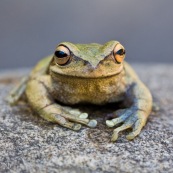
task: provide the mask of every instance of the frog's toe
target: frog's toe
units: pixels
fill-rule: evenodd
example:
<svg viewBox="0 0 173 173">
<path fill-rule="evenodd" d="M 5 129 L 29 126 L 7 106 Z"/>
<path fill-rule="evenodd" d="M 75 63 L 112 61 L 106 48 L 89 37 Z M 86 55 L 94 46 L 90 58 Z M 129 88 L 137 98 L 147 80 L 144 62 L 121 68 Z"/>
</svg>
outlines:
<svg viewBox="0 0 173 173">
<path fill-rule="evenodd" d="M 133 123 L 134 122 L 128 122 L 126 123 L 125 123 L 121 126 L 117 128 L 113 131 L 113 134 L 111 140 L 112 142 L 117 140 L 118 138 L 118 136 L 119 132 L 120 132 L 127 129 L 132 127 Z"/>
<path fill-rule="evenodd" d="M 73 123 L 73 130 L 77 131 L 81 129 L 82 125 L 81 127 L 81 124 Z"/>
<path fill-rule="evenodd" d="M 130 140 L 134 139 L 135 137 L 139 135 L 141 131 L 145 124 L 145 119 L 138 119 L 135 123 L 133 127 L 133 131 L 126 136 L 127 139 Z"/>
<path fill-rule="evenodd" d="M 88 113 L 81 113 L 79 116 L 79 118 L 84 119 L 88 118 Z"/>
<path fill-rule="evenodd" d="M 106 120 L 106 125 L 109 127 L 113 127 L 114 126 L 114 122 L 111 120 Z"/>
<path fill-rule="evenodd" d="M 88 124 L 88 126 L 93 128 L 97 126 L 97 121 L 95 120 L 90 120 Z"/>
<path fill-rule="evenodd" d="M 95 120 L 84 119 L 80 118 L 75 118 L 77 119 L 71 119 L 71 121 L 73 121 L 87 126 L 93 128 L 97 126 L 97 121 Z"/>
<path fill-rule="evenodd" d="M 67 128 L 77 131 L 81 129 L 82 125 L 81 127 L 81 124 L 75 123 L 69 121 L 65 118 L 60 115 L 55 115 L 55 122 L 56 122 L 60 125 Z"/>
<path fill-rule="evenodd" d="M 82 126 L 81 124 L 74 123 L 70 122 L 67 122 L 61 126 L 74 130 L 75 131 L 76 131 L 80 130 Z"/>
<path fill-rule="evenodd" d="M 123 116 L 110 120 L 106 120 L 106 125 L 109 127 L 113 127 L 120 123 L 124 122 L 127 117 L 125 116 L 127 115 L 121 115 Z"/>
<path fill-rule="evenodd" d="M 120 123 L 124 122 L 132 113 L 132 112 L 128 110 L 124 110 L 122 111 L 121 109 L 121 113 L 123 114 L 119 114 L 119 117 L 117 118 L 115 118 L 111 120 L 106 120 L 106 125 L 109 127 L 113 127 Z M 118 113 L 120 113 L 120 111 L 116 111 L 116 115 Z"/>
<path fill-rule="evenodd" d="M 64 107 L 65 112 L 67 112 L 67 113 L 79 118 L 84 119 L 88 118 L 88 113 L 82 112 L 78 109 L 74 109 L 70 107 Z"/>
</svg>

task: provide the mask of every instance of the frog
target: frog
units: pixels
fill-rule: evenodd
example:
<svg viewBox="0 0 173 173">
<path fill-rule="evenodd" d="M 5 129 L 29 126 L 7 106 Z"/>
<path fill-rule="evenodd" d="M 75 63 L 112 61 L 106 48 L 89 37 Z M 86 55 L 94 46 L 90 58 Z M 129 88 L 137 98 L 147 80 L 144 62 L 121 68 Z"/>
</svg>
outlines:
<svg viewBox="0 0 173 173">
<path fill-rule="evenodd" d="M 74 108 L 73 105 L 83 104 L 84 105 L 96 105 L 106 108 L 107 103 L 115 105 L 121 102 L 126 106 L 119 109 L 115 109 L 110 115 L 109 119 L 105 119 L 106 127 L 114 129 L 110 140 L 113 142 L 117 140 L 120 132 L 130 129 L 132 130 L 125 136 L 130 141 L 140 134 L 152 110 L 152 96 L 150 91 L 144 83 L 140 79 L 134 70 L 125 60 L 126 52 L 124 46 L 119 41 L 113 40 L 107 42 L 104 44 L 93 43 L 87 44 L 75 44 L 71 42 L 61 42 L 56 47 L 54 53 L 40 60 L 36 66 L 31 71 L 28 76 L 24 77 L 20 82 L 10 93 L 7 100 L 11 105 L 17 105 L 24 94 L 31 108 L 31 109 L 44 119 L 50 122 L 58 124 L 58 125 L 75 131 L 79 131 L 83 125 L 94 129 L 97 125 L 97 120 L 88 118 L 88 113 L 84 112 L 77 108 Z"/>
</svg>

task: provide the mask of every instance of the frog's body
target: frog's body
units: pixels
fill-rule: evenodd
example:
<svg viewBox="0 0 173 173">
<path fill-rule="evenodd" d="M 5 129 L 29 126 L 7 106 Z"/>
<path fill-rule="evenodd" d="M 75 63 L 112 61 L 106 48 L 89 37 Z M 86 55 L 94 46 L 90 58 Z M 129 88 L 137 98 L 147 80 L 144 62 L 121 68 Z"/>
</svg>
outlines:
<svg viewBox="0 0 173 173">
<path fill-rule="evenodd" d="M 72 105 L 72 104 L 85 103 L 89 103 L 93 104 L 102 105 L 108 103 L 119 101 L 123 99 L 123 96 L 126 89 L 124 76 L 125 74 L 123 70 L 120 74 L 119 72 L 118 75 L 114 75 L 105 77 L 95 78 L 89 78 L 73 76 L 70 76 L 59 74 L 54 75 L 53 73 L 51 76 L 52 87 L 49 89 L 49 93 L 50 92 L 52 96 L 53 94 L 55 99 L 65 104 Z M 33 76 L 37 75 L 38 71 L 38 75 L 42 69 L 40 69 L 36 72 L 34 68 L 33 72 Z M 49 56 L 51 57 L 47 58 L 48 62 L 47 61 L 48 65 L 53 56 Z M 39 63 L 36 67 L 37 71 L 40 66 L 40 64 Z M 42 60 L 45 62 L 45 59 Z"/>
<path fill-rule="evenodd" d="M 97 124 L 96 120 L 91 120 L 87 119 L 87 113 L 83 113 L 76 109 L 58 104 L 56 101 L 68 105 L 72 105 L 80 103 L 84 104 L 87 103 L 101 105 L 123 101 L 131 107 L 113 112 L 113 115 L 117 115 L 118 117 L 111 120 L 107 120 L 106 123 L 110 128 L 120 123 L 125 123 L 113 131 L 112 142 L 117 139 L 119 131 L 132 127 L 133 129 L 132 133 L 127 136 L 128 139 L 132 139 L 139 134 L 147 119 L 151 111 L 152 105 L 152 98 L 150 93 L 146 86 L 141 82 L 129 64 L 124 61 L 125 53 L 124 47 L 118 41 L 111 41 L 103 45 L 95 44 L 74 44 L 67 42 L 59 44 L 54 55 L 51 55 L 40 61 L 32 71 L 28 78 L 18 87 L 13 91 L 8 99 L 11 104 L 15 104 L 19 100 L 21 95 L 25 93 L 28 100 L 33 110 L 34 110 L 45 119 L 49 121 L 55 122 L 65 127 L 75 130 L 79 130 L 82 126 L 79 124 L 84 124 L 90 127 L 95 127 Z"/>
</svg>

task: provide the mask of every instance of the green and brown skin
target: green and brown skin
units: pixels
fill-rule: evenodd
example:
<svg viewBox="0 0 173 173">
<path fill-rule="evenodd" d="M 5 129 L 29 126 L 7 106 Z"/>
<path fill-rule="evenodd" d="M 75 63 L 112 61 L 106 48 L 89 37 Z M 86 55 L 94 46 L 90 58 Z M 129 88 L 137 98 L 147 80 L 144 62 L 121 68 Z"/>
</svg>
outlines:
<svg viewBox="0 0 173 173">
<path fill-rule="evenodd" d="M 107 127 L 112 127 L 116 126 L 111 139 L 112 141 L 116 141 L 118 137 L 118 133 L 129 128 L 132 128 L 132 132 L 126 136 L 130 140 L 137 136 L 145 125 L 152 108 L 152 97 L 147 87 L 142 83 L 128 63 L 124 62 L 125 54 L 124 47 L 117 41 L 110 41 L 103 45 L 94 43 L 92 44 L 75 44 L 67 42 L 60 43 L 57 47 L 54 55 L 50 55 L 39 62 L 27 78 L 22 81 L 19 86 L 12 91 L 8 99 L 11 104 L 16 104 L 24 93 L 25 94 L 30 105 L 33 110 L 46 120 L 53 122 L 73 130 L 78 130 L 81 128 L 81 124 L 91 127 L 95 127 L 97 124 L 97 120 L 88 120 L 88 114 L 77 109 L 70 107 L 70 105 L 81 104 L 79 103 L 85 104 L 86 103 L 104 106 L 108 103 L 115 103 L 124 101 L 128 108 L 117 110 L 111 114 L 118 117 L 106 121 Z M 61 103 L 68 106 L 63 106 L 59 103 Z"/>
</svg>

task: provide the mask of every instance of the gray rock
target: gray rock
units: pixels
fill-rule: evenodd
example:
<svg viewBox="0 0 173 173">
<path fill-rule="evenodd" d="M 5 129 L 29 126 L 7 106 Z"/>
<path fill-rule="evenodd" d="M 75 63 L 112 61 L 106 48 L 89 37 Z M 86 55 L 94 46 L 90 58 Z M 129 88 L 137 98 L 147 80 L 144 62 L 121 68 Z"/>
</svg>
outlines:
<svg viewBox="0 0 173 173">
<path fill-rule="evenodd" d="M 32 112 L 27 104 L 22 104 L 18 106 L 11 107 L 6 103 L 4 99 L 9 91 L 20 77 L 29 71 L 25 69 L 21 69 L 13 71 L 1 71 L 0 74 L 0 172 L 24 173 L 35 172 L 40 173 L 48 172 L 75 173 L 88 173 L 92 172 L 99 173 L 105 172 L 106 173 L 124 172 L 137 173 L 156 173 L 158 172 L 173 173 L 173 76 L 173 65 L 162 65 L 134 64 L 134 67 L 143 81 L 148 85 L 152 92 L 155 102 L 160 105 L 161 109 L 157 112 L 152 112 L 147 124 L 144 128 L 142 132 L 135 140 L 131 141 L 126 140 L 125 136 L 128 132 L 123 132 L 115 144 L 110 142 L 110 138 L 112 133 L 112 129 L 105 127 L 104 113 L 112 111 L 112 108 L 106 107 L 101 108 L 93 107 L 82 108 L 89 112 L 91 116 L 95 117 L 99 123 L 98 127 L 94 129 L 84 128 L 78 132 L 72 131 L 51 123 L 47 122 Z"/>
</svg>

